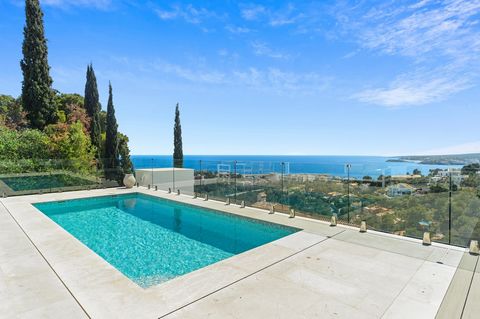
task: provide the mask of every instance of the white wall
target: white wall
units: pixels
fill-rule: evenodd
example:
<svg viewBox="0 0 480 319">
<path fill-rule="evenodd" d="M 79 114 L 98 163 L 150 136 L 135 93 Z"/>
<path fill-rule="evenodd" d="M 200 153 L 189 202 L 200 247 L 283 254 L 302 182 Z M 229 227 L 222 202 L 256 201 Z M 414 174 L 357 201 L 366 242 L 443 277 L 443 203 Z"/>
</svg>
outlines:
<svg viewBox="0 0 480 319">
<path fill-rule="evenodd" d="M 183 193 L 193 194 L 194 190 L 194 169 L 176 168 L 161 168 L 159 169 L 139 169 L 135 170 L 136 179 L 140 186 L 146 186 L 151 185 L 151 187 L 158 186 L 159 189 L 163 190 L 167 190 L 170 188 L 175 192 L 178 188 Z"/>
</svg>

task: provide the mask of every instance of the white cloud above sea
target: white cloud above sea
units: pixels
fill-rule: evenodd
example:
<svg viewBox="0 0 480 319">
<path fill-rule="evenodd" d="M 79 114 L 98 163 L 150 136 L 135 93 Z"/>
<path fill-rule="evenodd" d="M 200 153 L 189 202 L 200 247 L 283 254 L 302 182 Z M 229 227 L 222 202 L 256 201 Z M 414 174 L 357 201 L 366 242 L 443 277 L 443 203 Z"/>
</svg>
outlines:
<svg viewBox="0 0 480 319">
<path fill-rule="evenodd" d="M 240 14 L 246 23 L 259 23 L 272 28 L 287 26 L 298 35 L 309 35 L 320 32 L 334 40 L 342 39 L 356 44 L 358 48 L 343 57 L 350 58 L 362 51 L 375 55 L 396 57 L 406 61 L 404 69 L 398 73 L 390 73 L 385 83 L 369 83 L 366 78 L 364 89 L 360 88 L 352 97 L 360 102 L 395 108 L 425 105 L 445 100 L 475 85 L 480 73 L 480 0 L 405 0 L 373 2 L 359 0 L 337 1 L 331 8 L 311 3 L 288 3 L 277 7 L 251 4 L 239 6 Z M 278 59 L 283 58 L 282 52 L 272 50 L 263 42 L 251 42 L 254 54 Z M 334 19 L 333 29 L 325 28 L 326 15 L 331 15 Z M 388 73 L 388 70 L 380 69 L 377 71 Z"/>
<path fill-rule="evenodd" d="M 400 74 L 387 85 L 363 90 L 354 95 L 359 101 L 397 108 L 405 106 L 423 105 L 443 100 L 473 86 L 480 70 L 480 32 L 478 22 L 480 15 L 480 0 L 424 0 L 411 2 L 408 6 L 406 1 L 400 6 L 395 2 L 389 2 L 371 9 L 361 14 L 353 13 L 357 8 L 339 14 L 339 18 L 347 27 L 359 30 L 357 38 L 359 45 L 365 49 L 378 52 L 385 55 L 406 57 L 411 60 L 411 70 Z M 360 17 L 356 21 L 352 21 L 354 16 Z"/>
<path fill-rule="evenodd" d="M 289 31 L 284 36 L 315 40 L 314 34 L 332 35 L 329 41 L 347 42 L 355 45 L 342 59 L 351 61 L 367 52 L 371 61 L 380 56 L 387 56 L 401 59 L 404 65 L 400 71 L 388 70 L 388 66 L 380 66 L 374 70 L 380 77 L 365 77 L 361 85 L 340 88 L 355 101 L 391 108 L 398 108 L 427 105 L 445 100 L 477 85 L 480 73 L 480 0 L 390 0 L 373 2 L 364 0 L 340 0 L 330 4 L 320 4 L 313 1 L 261 4 L 247 3 L 233 4 L 233 11 L 196 2 L 179 2 L 159 4 L 148 2 L 147 9 L 164 22 L 177 20 L 193 25 L 206 33 L 219 34 L 223 30 L 233 39 L 239 40 L 234 44 L 244 58 L 268 57 L 258 61 L 263 64 L 248 63 L 255 66 L 254 70 L 261 70 L 264 79 L 274 78 L 272 70 L 281 70 L 292 57 L 300 56 L 293 46 L 287 47 L 286 42 L 275 42 L 276 38 L 269 36 L 275 32 Z M 249 73 L 251 69 L 246 64 L 240 71 L 234 67 L 223 72 L 190 68 L 185 64 L 170 65 L 170 74 L 177 74 L 186 80 L 195 78 L 205 82 L 216 83 L 223 81 L 221 74 L 226 77 Z M 83 7 L 107 9 L 117 2 L 110 0 L 40 0 L 43 5 L 60 8 Z M 313 79 L 313 83 L 304 83 L 303 87 L 317 88 L 316 77 L 302 76 L 309 72 L 292 71 L 293 67 L 288 71 L 292 79 L 300 77 L 305 81 Z M 243 56 L 242 46 L 250 51 Z M 373 82 L 375 78 L 383 78 L 382 82 Z M 334 23 L 324 22 L 333 18 Z M 269 33 L 263 33 L 266 28 Z"/>
<path fill-rule="evenodd" d="M 250 67 L 227 69 L 219 69 L 211 65 L 195 61 L 190 65 L 173 63 L 162 59 L 158 59 L 154 61 L 134 60 L 123 57 L 112 57 L 112 59 L 118 63 L 124 64 L 134 68 L 139 72 L 146 74 L 153 73 L 158 74 L 159 72 L 167 76 L 199 85 L 216 85 L 242 87 L 259 91 L 273 93 L 280 95 L 310 95 L 325 91 L 331 84 L 333 78 L 313 72 L 298 72 L 288 71 L 275 67 L 267 67 L 263 68 L 255 67 Z M 222 50 L 219 54 L 224 56 L 230 53 Z"/>
<path fill-rule="evenodd" d="M 441 67 L 431 70 L 418 70 L 411 73 L 406 73 L 402 74 L 385 87 L 369 89 L 364 90 L 354 95 L 355 98 L 362 102 L 370 103 L 385 106 L 391 108 L 397 108 L 409 106 L 423 105 L 444 100 L 450 96 L 473 86 L 470 75 L 458 73 L 454 68 L 448 67 Z"/>
<path fill-rule="evenodd" d="M 419 154 L 424 155 L 437 155 L 441 154 L 445 155 L 450 154 L 463 154 L 476 153 L 480 153 L 480 141 L 472 141 L 474 142 L 470 142 L 454 145 L 449 146 L 441 148 L 433 149 L 426 150 L 422 152 L 419 152 Z"/>
</svg>

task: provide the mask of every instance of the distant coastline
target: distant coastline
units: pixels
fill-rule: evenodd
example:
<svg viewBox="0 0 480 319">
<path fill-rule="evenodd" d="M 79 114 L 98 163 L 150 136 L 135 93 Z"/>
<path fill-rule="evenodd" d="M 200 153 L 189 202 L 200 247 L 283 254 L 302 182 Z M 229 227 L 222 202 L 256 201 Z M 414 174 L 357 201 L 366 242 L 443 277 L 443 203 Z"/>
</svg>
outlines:
<svg viewBox="0 0 480 319">
<path fill-rule="evenodd" d="M 437 155 L 401 156 L 397 158 L 389 159 L 388 162 L 413 162 L 421 164 L 432 165 L 466 165 L 480 162 L 480 153 L 475 153 L 471 154 L 466 154 L 444 155 Z"/>
<path fill-rule="evenodd" d="M 386 162 L 400 163 L 411 162 L 411 161 L 403 159 L 399 159 L 396 158 L 392 159 L 388 159 Z"/>
<path fill-rule="evenodd" d="M 222 164 L 222 169 L 233 169 L 235 161 L 239 173 L 252 173 L 256 174 L 281 173 L 283 168 L 286 174 L 326 174 L 334 176 L 351 176 L 357 178 L 368 176 L 375 178 L 381 175 L 401 175 L 412 174 L 414 170 L 418 170 L 427 176 L 432 169 L 462 168 L 463 164 L 433 163 L 422 163 L 417 159 L 398 157 L 364 156 L 305 156 L 277 155 L 273 156 L 263 155 L 256 156 L 252 155 L 184 155 L 184 167 L 199 170 L 217 171 Z M 136 169 L 172 167 L 172 155 L 131 155 L 132 161 Z M 349 163 L 350 168 L 346 170 Z"/>
</svg>

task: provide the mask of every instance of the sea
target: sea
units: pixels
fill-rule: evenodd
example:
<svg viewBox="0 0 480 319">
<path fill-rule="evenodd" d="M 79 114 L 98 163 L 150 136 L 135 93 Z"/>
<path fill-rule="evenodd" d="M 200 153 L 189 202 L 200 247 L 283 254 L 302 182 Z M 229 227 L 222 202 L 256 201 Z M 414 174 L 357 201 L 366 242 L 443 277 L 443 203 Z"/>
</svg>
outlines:
<svg viewBox="0 0 480 319">
<path fill-rule="evenodd" d="M 366 176 L 377 178 L 382 175 L 387 176 L 412 174 L 415 170 L 419 170 L 424 176 L 434 169 L 462 168 L 461 165 L 440 165 L 423 164 L 413 161 L 404 162 L 390 161 L 399 159 L 394 157 L 366 156 L 319 156 L 265 155 L 185 155 L 183 167 L 198 170 L 205 170 L 213 172 L 247 174 L 267 174 L 272 173 L 295 174 L 323 174 L 341 177 L 350 176 L 354 178 L 362 178 Z M 131 158 L 135 169 L 164 168 L 173 166 L 172 155 L 132 155 Z"/>
</svg>

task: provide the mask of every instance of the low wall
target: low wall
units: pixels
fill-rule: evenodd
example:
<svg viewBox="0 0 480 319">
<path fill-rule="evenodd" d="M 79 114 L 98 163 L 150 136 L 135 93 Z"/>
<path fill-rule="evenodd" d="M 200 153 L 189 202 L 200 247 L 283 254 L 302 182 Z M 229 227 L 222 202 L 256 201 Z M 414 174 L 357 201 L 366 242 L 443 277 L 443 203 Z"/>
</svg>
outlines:
<svg viewBox="0 0 480 319">
<path fill-rule="evenodd" d="M 156 186 L 162 190 L 167 190 L 170 188 L 174 191 L 180 189 L 182 193 L 194 193 L 194 169 L 178 168 L 155 168 L 153 169 L 139 169 L 135 170 L 136 179 L 140 186 L 146 186 L 151 185 L 152 187 Z"/>
</svg>

